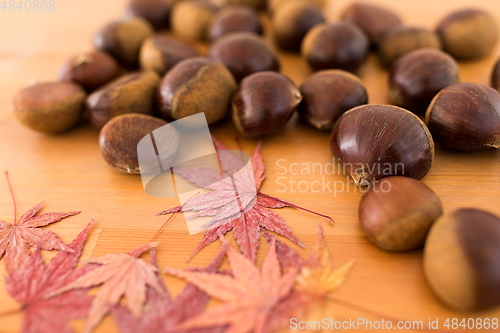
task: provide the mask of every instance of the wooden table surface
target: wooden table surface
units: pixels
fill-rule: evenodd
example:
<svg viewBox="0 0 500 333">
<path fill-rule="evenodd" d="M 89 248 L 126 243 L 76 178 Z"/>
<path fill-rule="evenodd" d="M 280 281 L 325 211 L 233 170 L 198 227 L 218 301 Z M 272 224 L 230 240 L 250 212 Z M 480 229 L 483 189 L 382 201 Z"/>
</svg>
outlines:
<svg viewBox="0 0 500 333">
<path fill-rule="evenodd" d="M 139 177 L 120 174 L 112 170 L 102 159 L 97 140 L 99 133 L 86 125 L 64 135 L 48 136 L 31 131 L 17 122 L 10 109 L 13 93 L 34 79 L 55 80 L 61 62 L 75 53 L 91 49 L 90 36 L 103 24 L 122 15 L 126 0 L 56 0 L 54 12 L 13 12 L 0 10 L 0 170 L 9 170 L 19 214 L 45 199 L 44 212 L 81 210 L 82 214 L 51 225 L 47 228 L 61 235 L 64 242 L 70 242 L 95 213 L 99 216 L 85 246 L 82 259 L 126 251 L 148 242 L 165 220 L 164 216 L 155 218 L 155 213 L 178 204 L 178 199 L 153 198 L 145 194 Z M 325 219 L 289 207 L 278 212 L 308 248 L 299 253 L 306 255 L 314 241 L 319 223 L 324 226 L 328 246 L 338 267 L 354 258 L 356 264 L 346 284 L 337 294 L 339 298 L 396 318 L 427 321 L 439 318 L 441 323 L 448 318 L 500 318 L 500 309 L 478 313 L 462 314 L 451 311 L 441 304 L 432 293 L 423 276 L 421 251 L 398 254 L 386 253 L 371 245 L 364 237 L 358 225 L 357 210 L 361 192 L 351 184 L 340 193 L 288 190 L 284 193 L 277 180 L 282 169 L 277 166 L 277 161 L 287 168 L 293 163 L 331 163 L 333 158 L 329 148 L 329 136 L 301 123 L 295 116 L 285 130 L 263 141 L 262 151 L 268 174 L 261 191 L 331 216 L 336 222 L 332 228 Z M 494 150 L 476 153 L 453 152 L 438 148 L 433 168 L 423 181 L 440 195 L 446 212 L 465 207 L 483 208 L 500 216 L 500 151 Z M 440 18 L 455 9 L 472 6 L 487 9 L 500 20 L 500 2 L 496 0 L 405 0 L 374 0 L 370 2 L 391 7 L 402 16 L 408 25 L 434 28 Z M 201 234 L 190 236 L 182 216 L 177 216 L 158 238 L 159 267 L 186 267 L 185 259 L 201 238 Z M 370 103 L 387 103 L 387 74 L 372 55 L 359 74 L 367 87 Z M 461 80 L 488 85 L 491 70 L 500 53 L 500 45 L 491 56 L 476 62 L 460 63 Z M 311 73 L 298 55 L 281 54 L 283 72 L 299 84 Z M 211 127 L 212 133 L 230 148 L 237 148 L 234 139 L 238 134 L 229 120 Z M 13 211 L 7 186 L 2 177 L 0 181 L 0 220 L 13 222 Z M 19 332 L 22 314 L 0 316 L 0 332 Z M 201 252 L 187 266 L 204 266 L 221 246 L 217 241 Z M 5 290 L 4 279 L 0 279 L 0 313 L 19 307 Z M 376 320 L 380 318 L 338 306 L 336 317 L 341 320 L 361 317 Z M 337 0 L 327 6 L 328 19 L 334 22 L 350 1 Z M 286 179 L 306 182 L 323 181 L 317 169 L 314 175 L 285 175 Z M 176 278 L 164 277 L 174 295 L 185 284 Z M 116 328 L 112 319 L 107 317 L 97 332 L 115 332 Z M 341 175 L 324 175 L 327 182 L 347 183 L 346 177 Z M 243 149 L 250 153 L 257 143 L 242 138 Z M 268 250 L 262 240 L 257 259 L 259 265 Z M 6 276 L 3 260 L 0 264 L 0 276 Z M 55 253 L 44 251 L 44 257 L 49 260 Z M 83 321 L 74 322 L 78 331 L 83 327 Z"/>
</svg>

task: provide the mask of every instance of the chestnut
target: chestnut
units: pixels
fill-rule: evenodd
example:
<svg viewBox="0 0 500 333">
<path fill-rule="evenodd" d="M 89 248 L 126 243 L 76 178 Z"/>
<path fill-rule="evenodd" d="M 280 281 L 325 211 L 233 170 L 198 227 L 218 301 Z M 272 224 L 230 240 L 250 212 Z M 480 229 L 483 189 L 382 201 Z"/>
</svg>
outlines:
<svg viewBox="0 0 500 333">
<path fill-rule="evenodd" d="M 441 43 L 438 36 L 433 32 L 423 28 L 413 27 L 399 27 L 390 31 L 380 40 L 378 52 L 378 57 L 382 65 L 388 68 L 400 57 L 414 50 L 422 48 L 430 48 L 441 49 Z"/>
<path fill-rule="evenodd" d="M 500 94 L 495 90 L 489 87 L 474 83 L 457 83 L 442 90 L 435 97 L 429 106 L 425 119 L 426 123 L 436 142 L 448 148 L 460 150 L 481 150 L 500 147 Z"/>
<path fill-rule="evenodd" d="M 267 10 L 269 14 L 274 15 L 276 9 L 282 5 L 287 3 L 291 1 L 289 0 L 267 0 Z M 321 9 L 325 6 L 326 2 L 326 0 L 292 0 L 294 1 L 298 1 L 307 2 L 311 4 L 315 5 Z"/>
<path fill-rule="evenodd" d="M 426 48 L 413 51 L 403 56 L 396 61 L 391 69 L 389 77 L 390 97 L 391 103 L 400 106 L 418 114 L 424 114 L 435 95 L 441 90 L 460 81 L 458 65 L 452 57 L 445 53 L 435 49 Z"/>
<path fill-rule="evenodd" d="M 368 103 L 368 98 L 366 89 L 358 77 L 348 72 L 340 70 L 324 70 L 316 73 L 306 79 L 299 89 L 304 99 L 299 106 L 298 111 L 301 117 L 315 127 L 321 130 L 331 130 L 334 124 L 343 113 L 354 107 Z"/>
<path fill-rule="evenodd" d="M 62 82 L 74 82 L 80 84 L 86 91 L 90 92 L 100 87 L 118 77 L 121 73 L 121 69 L 118 63 L 110 56 L 103 52 L 97 51 L 93 51 L 73 56 L 64 63 L 59 72 L 59 77 Z"/>
<path fill-rule="evenodd" d="M 344 169 L 351 175 L 357 186 L 366 187 L 380 179 L 391 176 L 403 176 L 420 180 L 428 173 L 432 165 L 434 157 L 434 143 L 431 135 L 425 124 L 415 115 L 406 109 L 388 105 L 362 105 L 354 108 L 343 114 L 333 127 L 331 138 L 331 150 L 334 156 L 344 163 Z"/>
<path fill-rule="evenodd" d="M 498 30 L 498 25 L 494 17 L 485 11 L 474 9 L 464 9 L 452 13 L 444 18 L 439 24 L 436 31 L 443 43 L 444 50 L 449 53 L 454 57 L 460 59 L 475 59 L 483 57 L 491 53 L 497 43 L 499 35 Z"/>
<path fill-rule="evenodd" d="M 430 230 L 424 249 L 424 273 L 431 288 L 441 301 L 455 311 L 471 311 L 488 309 L 500 305 L 500 240 L 500 218 L 485 211 L 474 209 L 460 209 L 438 219 Z"/>
<path fill-rule="evenodd" d="M 100 129 L 111 119 L 119 115 L 131 113 L 153 114 L 155 107 L 155 93 L 160 81 L 159 76 L 154 72 L 150 71 L 148 72 L 137 72 L 125 75 L 111 82 L 93 93 L 87 98 L 86 107 L 92 124 L 95 128 Z"/>
<path fill-rule="evenodd" d="M 247 32 L 251 32 L 262 35 L 263 29 L 261 21 L 258 12 L 250 7 L 243 5 L 228 5 L 230 6 L 223 7 L 214 17 L 211 24 L 209 32 L 209 39 L 213 41 L 222 36 L 230 33 L 246 31 Z"/>
<path fill-rule="evenodd" d="M 280 66 L 276 54 L 268 45 L 264 39 L 256 34 L 245 32 L 236 32 L 224 36 L 218 39 L 210 48 L 208 52 L 208 56 L 221 62 L 230 70 L 237 82 L 239 82 L 245 77 L 256 72 L 267 71 L 280 71 Z"/>
<path fill-rule="evenodd" d="M 493 71 L 491 75 L 491 85 L 495 90 L 500 91 L 500 58 L 495 64 Z"/>
<path fill-rule="evenodd" d="M 132 113 L 118 116 L 109 121 L 102 129 L 99 136 L 99 143 L 102 154 L 106 162 L 115 169 L 121 172 L 132 174 L 138 174 L 142 171 L 139 165 L 137 148 L 141 139 L 155 130 L 167 124 L 165 120 L 146 115 Z M 179 146 L 179 135 L 174 129 L 170 128 L 166 131 L 161 132 L 168 137 L 162 137 L 161 145 L 157 145 L 158 152 L 163 160 L 170 158 L 167 156 L 175 157 Z"/>
<path fill-rule="evenodd" d="M 245 5 L 253 8 L 258 10 L 264 7 L 266 0 L 228 0 L 226 1 L 230 4 Z"/>
<path fill-rule="evenodd" d="M 81 117 L 86 95 L 85 91 L 77 84 L 65 82 L 47 82 L 45 83 L 39 83 L 20 90 L 14 97 L 13 102 L 14 114 L 22 124 L 36 131 L 47 133 L 58 133 L 66 131 L 74 127 Z"/>
<path fill-rule="evenodd" d="M 136 16 L 141 17 L 149 22 L 153 26 L 155 30 L 160 30 L 168 28 L 170 23 L 170 17 L 171 9 L 173 1 L 169 0 L 131 0 L 128 5 L 126 9 L 126 15 L 130 17 Z"/>
<path fill-rule="evenodd" d="M 202 0 L 186 0 L 182 1 L 177 1 L 173 7 L 171 17 L 171 24 L 173 32 L 180 37 L 191 40 L 202 41 L 208 38 L 208 32 L 213 19 L 219 8 L 214 4 L 208 1 Z"/>
<path fill-rule="evenodd" d="M 368 37 L 372 45 L 376 46 L 384 35 L 391 30 L 402 25 L 402 22 L 398 15 L 384 8 L 364 3 L 355 2 L 346 9 L 342 16 L 342 19 L 353 23 L 360 27 Z"/>
<path fill-rule="evenodd" d="M 188 58 L 199 56 L 199 52 L 192 46 L 166 34 L 157 34 L 150 37 L 143 42 L 140 53 L 140 61 L 142 69 L 155 71 L 160 75 L 164 74 L 179 62 Z"/>
<path fill-rule="evenodd" d="M 199 113 L 204 112 L 209 125 L 222 119 L 226 115 L 230 108 L 231 97 L 236 89 L 236 83 L 230 71 L 221 62 L 211 59 L 203 57 L 196 57 L 182 61 L 173 67 L 164 77 L 158 89 L 157 95 L 160 114 L 164 119 L 179 119 Z"/>
<path fill-rule="evenodd" d="M 433 223 L 443 212 L 441 201 L 437 195 L 425 185 L 415 179 L 404 177 L 395 176 L 382 179 L 372 184 L 362 197 L 360 202 L 358 214 L 361 227 L 369 239 L 379 248 L 389 251 L 405 251 L 423 247 L 428 233 Z"/>
<path fill-rule="evenodd" d="M 284 127 L 300 103 L 302 99 L 299 89 L 295 85 L 288 77 L 274 72 L 261 72 L 246 77 L 241 83 L 232 101 L 233 120 L 239 132 L 248 137 L 253 138 L 259 138 L 270 135 L 278 131 Z"/>
<path fill-rule="evenodd" d="M 93 36 L 93 43 L 96 49 L 107 53 L 113 56 L 122 66 L 133 69 L 137 68 L 139 63 L 139 53 L 142 42 L 149 36 L 153 34 L 154 30 L 152 26 L 144 19 L 138 17 L 134 17 L 129 19 L 112 22 L 106 25 Z"/>
<path fill-rule="evenodd" d="M 369 45 L 368 40 L 364 33 L 357 27 L 353 24 L 348 22 L 340 22 L 331 24 L 320 24 L 311 29 L 307 34 L 302 43 L 301 52 L 303 56 L 312 68 L 316 71 L 324 69 L 343 69 L 352 72 L 356 72 L 366 60 L 369 50 Z"/>
<path fill-rule="evenodd" d="M 275 44 L 281 49 L 294 52 L 299 52 L 303 38 L 311 28 L 325 21 L 321 9 L 312 3 L 298 0 L 286 2 L 277 8 L 272 18 L 272 28 Z"/>
</svg>

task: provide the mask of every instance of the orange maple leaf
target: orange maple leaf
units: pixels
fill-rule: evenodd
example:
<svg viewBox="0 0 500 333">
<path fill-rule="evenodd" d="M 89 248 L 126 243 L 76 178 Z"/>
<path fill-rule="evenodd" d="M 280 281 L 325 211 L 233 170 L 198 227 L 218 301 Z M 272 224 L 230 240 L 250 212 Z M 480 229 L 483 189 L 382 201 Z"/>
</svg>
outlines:
<svg viewBox="0 0 500 333">
<path fill-rule="evenodd" d="M 282 275 L 276 252 L 276 242 L 273 236 L 270 248 L 260 271 L 253 262 L 232 247 L 228 248 L 227 256 L 231 267 L 233 276 L 226 276 L 218 274 L 201 272 L 194 272 L 173 268 L 167 268 L 166 273 L 182 278 L 195 285 L 213 298 L 225 303 L 211 308 L 177 327 L 180 330 L 229 325 L 226 333 L 264 332 L 273 310 L 279 302 L 290 293 L 298 270 L 291 270 Z"/>
<path fill-rule="evenodd" d="M 324 318 L 334 318 L 334 311 L 333 306 L 337 303 L 333 296 L 345 281 L 355 261 L 351 261 L 337 269 L 334 268 L 331 256 L 326 246 L 321 225 L 319 228 L 317 239 L 311 250 L 308 260 L 304 263 L 295 262 L 296 266 L 301 264 L 302 267 L 296 278 L 294 288 L 287 298 L 282 301 L 276 309 L 273 321 L 267 326 L 271 331 L 278 330 L 288 326 L 291 318 L 300 318 L 301 321 L 310 321 L 311 322 L 320 321 Z M 281 261 L 289 258 L 280 257 Z M 321 327 L 314 331 L 322 331 Z M 287 263 L 288 266 L 294 263 Z"/>
<path fill-rule="evenodd" d="M 100 264 L 101 266 L 56 291 L 48 296 L 51 297 L 71 290 L 88 288 L 102 285 L 95 296 L 92 306 L 89 312 L 88 318 L 84 332 L 92 332 L 102 319 L 110 310 L 110 306 L 117 305 L 124 296 L 126 299 L 126 304 L 129 310 L 137 317 L 141 316 L 146 297 L 146 291 L 148 285 L 153 288 L 161 295 L 166 294 L 159 281 L 157 275 L 158 271 L 157 267 L 139 258 L 141 254 L 153 248 L 158 243 L 151 243 L 126 253 L 113 254 L 87 260 L 92 264 Z"/>
</svg>

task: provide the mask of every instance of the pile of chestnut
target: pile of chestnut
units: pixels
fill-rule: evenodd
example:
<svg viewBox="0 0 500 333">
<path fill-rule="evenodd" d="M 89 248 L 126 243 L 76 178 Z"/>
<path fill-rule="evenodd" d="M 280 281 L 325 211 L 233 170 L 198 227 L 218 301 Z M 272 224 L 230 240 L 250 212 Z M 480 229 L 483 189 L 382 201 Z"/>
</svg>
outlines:
<svg viewBox="0 0 500 333">
<path fill-rule="evenodd" d="M 360 223 L 367 236 L 380 248 L 391 251 L 406 251 L 424 246 L 424 268 L 430 286 L 444 303 L 453 308 L 471 310 L 500 305 L 500 219 L 481 210 L 464 209 L 442 216 L 441 201 L 434 192 L 419 182 L 431 169 L 435 153 L 434 142 L 451 149 L 467 151 L 500 148 L 500 60 L 492 71 L 492 88 L 474 83 L 461 83 L 456 60 L 473 60 L 491 54 L 499 38 L 497 21 L 488 13 L 474 8 L 457 11 L 442 19 L 435 31 L 404 25 L 398 15 L 386 9 L 362 3 L 354 3 L 347 8 L 338 22 L 327 23 L 322 8 L 325 0 L 131 0 L 124 18 L 105 25 L 92 37 L 95 50 L 71 57 L 61 68 L 58 82 L 39 83 L 21 90 L 14 98 L 15 114 L 23 124 L 37 131 L 49 133 L 66 132 L 84 119 L 100 130 L 100 147 L 107 162 L 120 171 L 135 174 L 140 172 L 137 160 L 136 144 L 145 135 L 171 121 L 204 111 L 208 124 L 218 123 L 231 110 L 235 126 L 245 137 L 258 138 L 269 136 L 283 128 L 296 110 L 306 122 L 320 130 L 331 131 L 331 150 L 344 164 L 357 185 L 368 188 L 361 201 L 359 212 Z M 390 105 L 368 105 L 368 95 L 362 81 L 355 75 L 363 65 L 371 51 L 377 52 L 381 65 L 389 69 Z M 314 72 L 299 88 L 280 71 L 280 62 L 275 47 L 288 52 L 299 52 Z M 260 10 L 265 8 L 270 16 L 273 44 L 264 39 Z M 193 42 L 210 41 L 208 51 L 204 56 Z"/>
</svg>

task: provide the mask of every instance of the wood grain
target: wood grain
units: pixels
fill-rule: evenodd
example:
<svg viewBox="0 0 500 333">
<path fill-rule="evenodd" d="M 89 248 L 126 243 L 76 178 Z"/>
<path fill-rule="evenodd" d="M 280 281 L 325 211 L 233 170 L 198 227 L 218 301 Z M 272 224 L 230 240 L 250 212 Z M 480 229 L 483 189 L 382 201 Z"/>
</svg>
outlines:
<svg viewBox="0 0 500 333">
<path fill-rule="evenodd" d="M 82 259 L 112 253 L 126 251 L 149 241 L 166 217 L 154 217 L 155 213 L 178 204 L 178 200 L 148 197 L 143 191 L 140 178 L 117 173 L 108 166 L 100 155 L 97 139 L 99 133 L 87 126 L 82 126 L 67 134 L 56 136 L 43 135 L 26 129 L 14 119 L 10 106 L 13 94 L 33 79 L 54 80 L 60 65 L 73 54 L 91 49 L 90 38 L 101 25 L 122 15 L 126 0 L 88 1 L 56 0 L 56 10 L 52 12 L 12 12 L 0 10 L 0 170 L 9 170 L 20 213 L 44 199 L 43 212 L 81 210 L 81 214 L 47 227 L 60 235 L 65 242 L 71 241 L 95 213 L 100 216 L 86 244 Z M 267 178 L 263 184 L 263 191 L 333 217 L 337 223 L 331 228 L 325 219 L 294 209 L 282 209 L 279 213 L 308 248 L 299 252 L 306 255 L 314 241 L 319 223 L 324 226 L 328 245 L 337 266 L 355 258 L 356 265 L 348 281 L 338 294 L 338 298 L 392 317 L 428 322 L 429 318 L 439 318 L 441 324 L 448 318 L 500 318 L 500 309 L 477 313 L 456 313 L 443 306 L 431 292 L 423 276 L 421 251 L 399 254 L 386 253 L 372 246 L 362 234 L 357 221 L 357 208 L 362 193 L 342 174 L 325 174 L 324 166 L 333 161 L 329 146 L 329 134 L 316 131 L 294 117 L 285 130 L 263 142 L 262 153 L 267 166 Z M 477 207 L 500 215 L 500 151 L 493 150 L 476 153 L 460 153 L 438 148 L 433 168 L 424 180 L 441 198 L 446 212 L 462 207 Z M 487 9 L 500 21 L 500 3 L 496 0 L 471 1 L 467 0 L 373 0 L 369 2 L 392 7 L 410 25 L 434 28 L 441 17 L 455 9 L 472 6 Z M 177 216 L 159 237 L 158 253 L 160 266 L 186 267 L 185 260 L 202 235 L 190 236 L 181 216 Z M 380 67 L 375 57 L 371 56 L 359 74 L 366 85 L 371 103 L 387 103 L 387 72 Z M 488 84 L 493 65 L 500 54 L 500 44 L 492 55 L 475 62 L 460 63 L 461 81 Z M 299 84 L 311 73 L 308 67 L 298 55 L 280 54 L 283 72 Z M 230 121 L 226 120 L 211 127 L 212 133 L 230 148 L 236 148 L 234 138 L 238 135 Z M 13 221 L 11 202 L 5 182 L 0 180 L 0 220 Z M 21 313 L 0 317 L 0 332 L 19 332 L 21 323 Z M 221 246 L 214 242 L 186 266 L 204 266 Z M 0 279 L 0 313 L 18 308 L 17 304 L 5 291 L 4 279 Z M 380 320 L 375 316 L 339 306 L 335 315 L 340 321 L 359 317 Z M 330 21 L 334 21 L 351 1 L 337 0 L 328 4 L 327 14 Z M 175 295 L 184 285 L 179 279 L 164 277 Z M 111 318 L 106 318 L 97 332 L 115 332 L 116 328 Z M 322 185 L 323 179 L 330 187 L 297 190 L 297 182 L 302 182 L 301 189 L 315 181 Z M 321 175 L 318 168 L 304 175 L 299 172 L 308 165 L 311 170 L 316 162 L 323 166 Z M 243 139 L 242 146 L 248 153 L 254 149 L 255 142 Z M 257 256 L 260 264 L 267 251 L 266 245 L 262 242 Z M 0 275 L 5 276 L 4 264 L 0 261 Z M 85 323 L 76 322 L 75 326 L 79 331 Z M 47 260 L 55 254 L 46 252 L 44 256 Z M 289 185 L 290 180 L 296 181 L 292 190 Z M 284 182 L 289 186 L 284 192 Z"/>
</svg>

